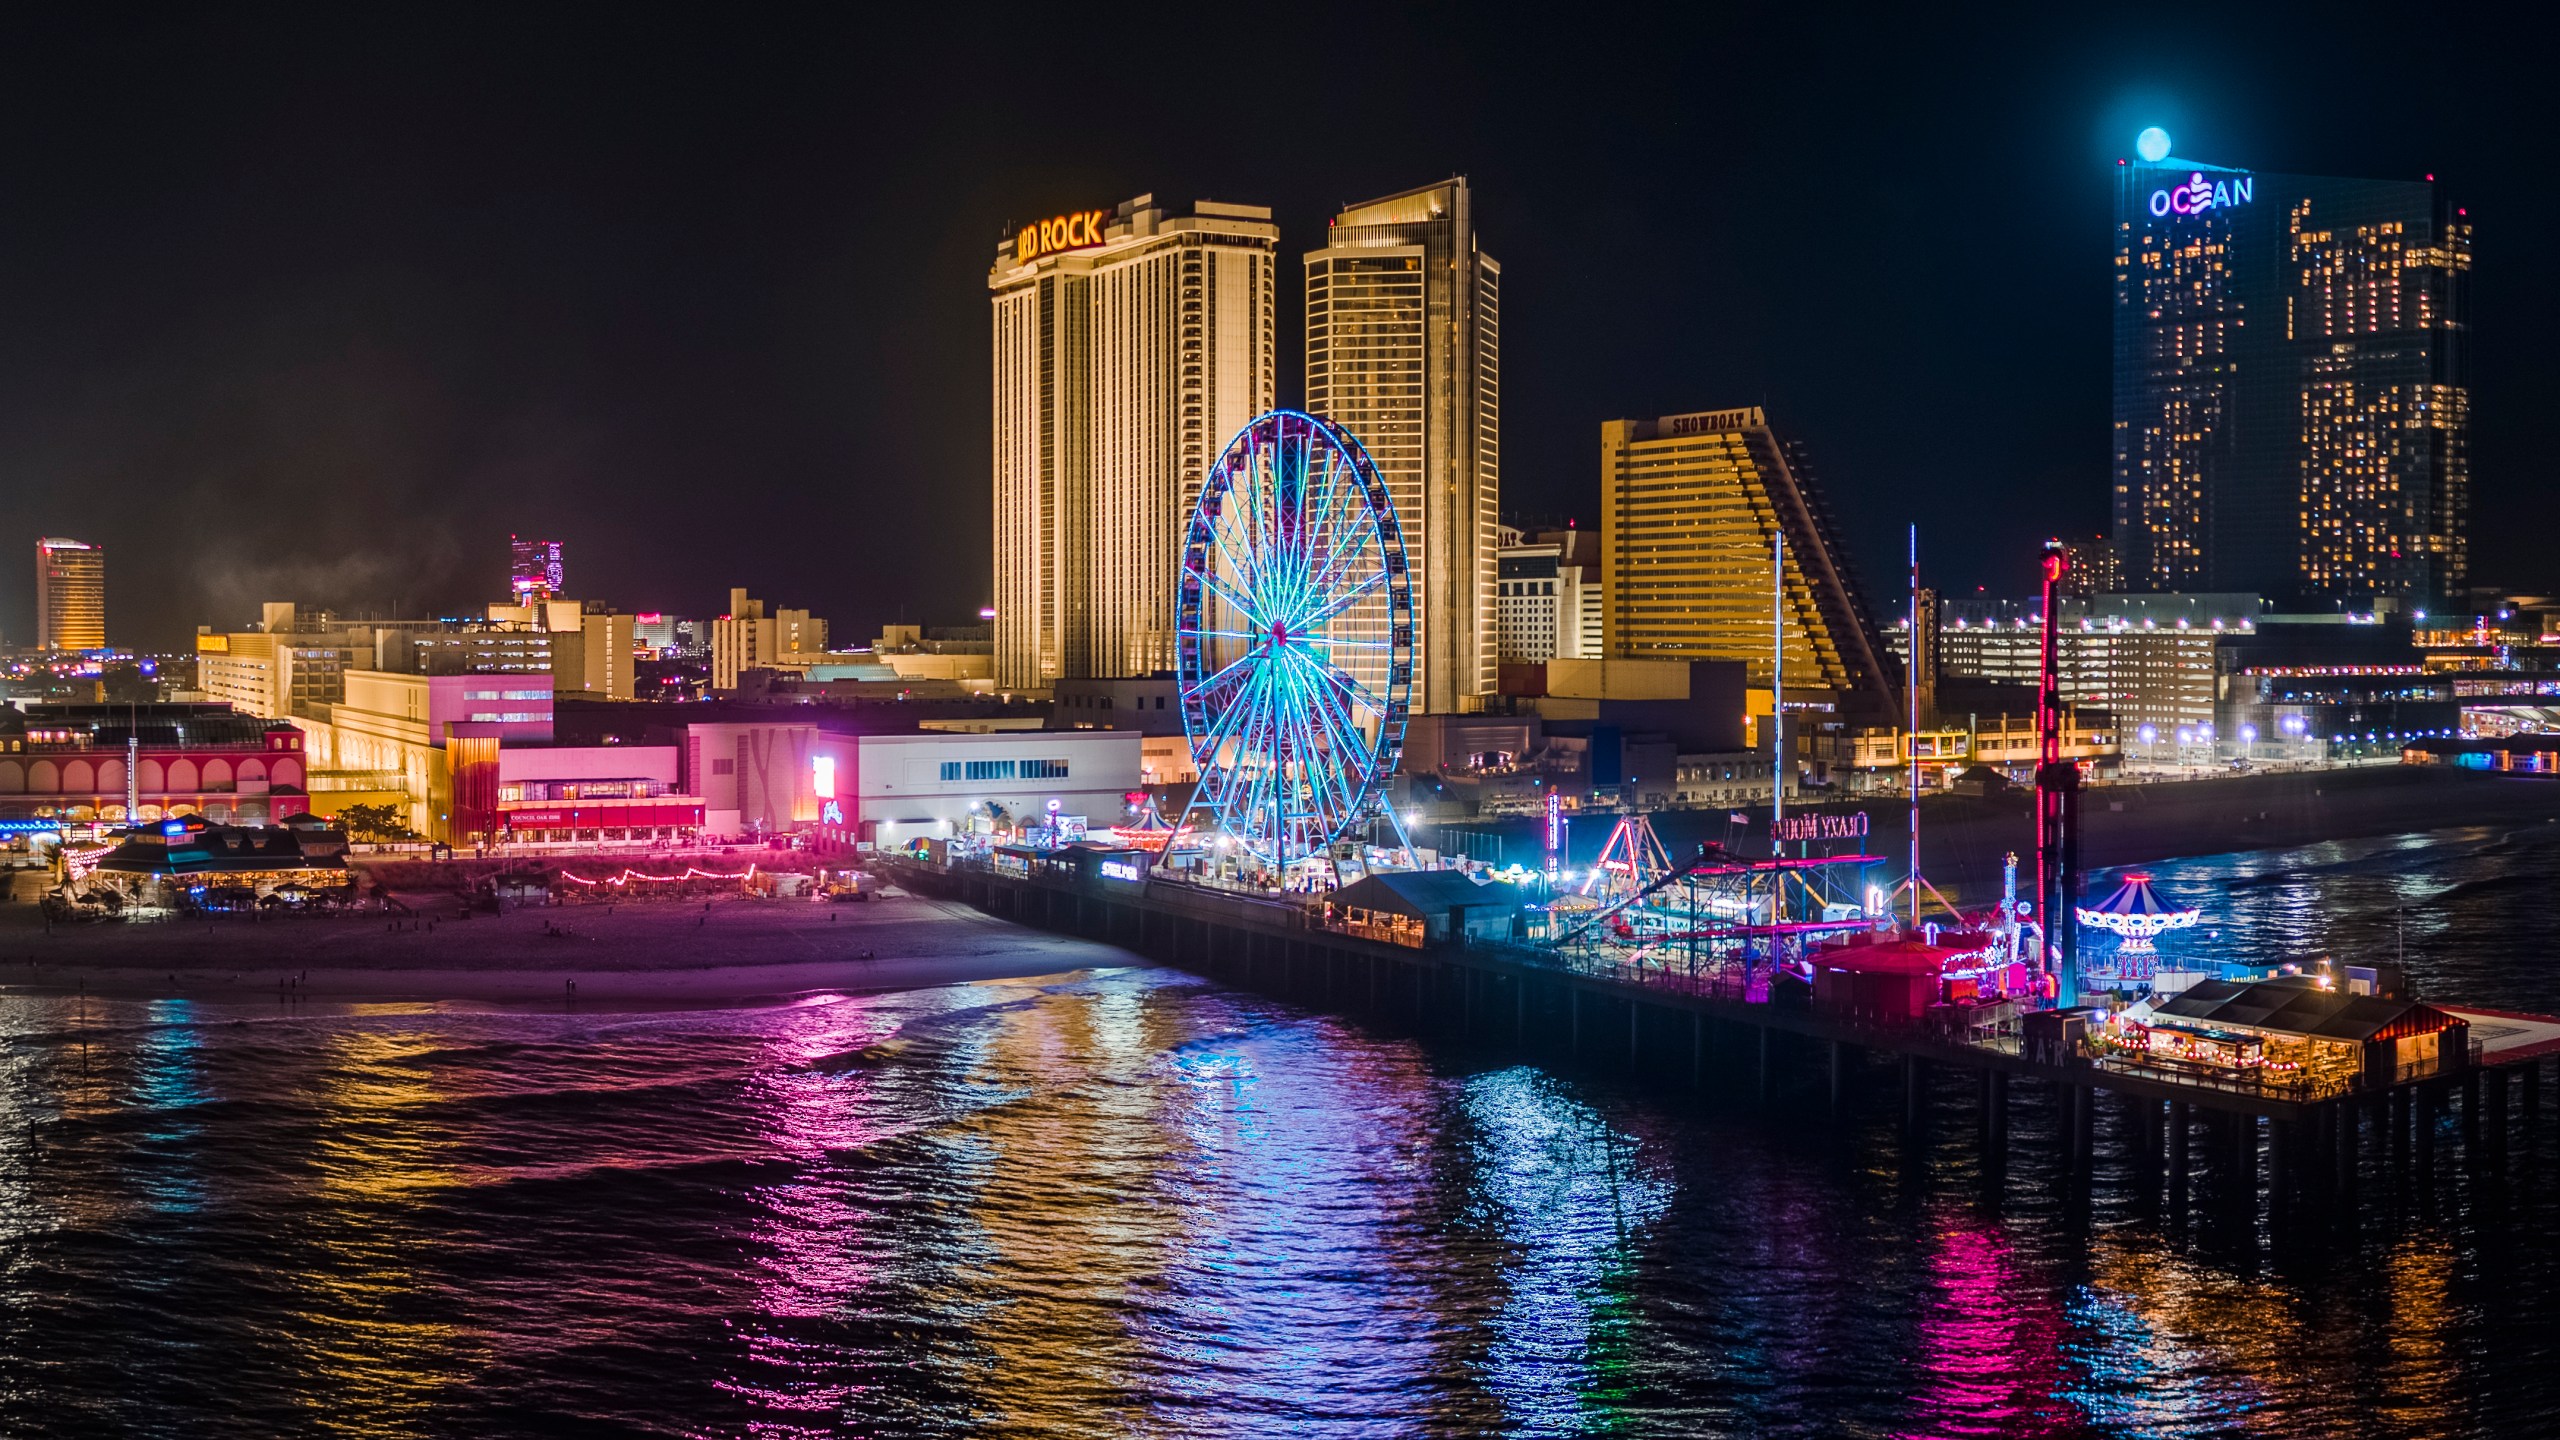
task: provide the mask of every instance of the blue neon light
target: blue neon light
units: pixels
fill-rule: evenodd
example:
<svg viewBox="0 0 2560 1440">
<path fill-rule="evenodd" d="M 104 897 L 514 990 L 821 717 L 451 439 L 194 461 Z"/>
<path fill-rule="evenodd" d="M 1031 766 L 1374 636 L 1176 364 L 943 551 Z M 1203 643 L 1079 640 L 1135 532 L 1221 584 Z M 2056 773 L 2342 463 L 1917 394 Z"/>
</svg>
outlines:
<svg viewBox="0 0 2560 1440">
<path fill-rule="evenodd" d="M 1177 593 L 1178 668 L 1185 729 L 1202 776 L 1188 811 L 1264 860 L 1302 858 L 1376 816 L 1400 746 L 1411 694 L 1413 622 L 1409 564 L 1391 499 L 1364 447 L 1335 423 L 1296 411 L 1274 411 L 1238 431 L 1207 478 L 1190 523 Z"/>
</svg>

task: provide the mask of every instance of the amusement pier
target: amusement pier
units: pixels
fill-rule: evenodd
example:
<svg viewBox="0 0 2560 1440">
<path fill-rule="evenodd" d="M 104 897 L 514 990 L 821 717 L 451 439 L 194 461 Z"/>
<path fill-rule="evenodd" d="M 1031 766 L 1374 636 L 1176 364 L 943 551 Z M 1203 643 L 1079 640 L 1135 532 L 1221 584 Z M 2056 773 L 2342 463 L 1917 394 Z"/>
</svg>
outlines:
<svg viewBox="0 0 2560 1440">
<path fill-rule="evenodd" d="M 2021 1081 L 2051 1092 L 2054 1137 L 2070 1174 L 2090 1173 L 2101 1102 L 2120 1109 L 2135 1169 L 2180 1192 L 2199 1163 L 2217 1172 L 2224 1196 L 2269 1197 L 2271 1214 L 2354 1186 L 2368 1154 L 2401 1179 L 2430 1176 L 2449 1107 L 2476 1162 L 2501 1156 L 2514 1114 L 2539 1112 L 2545 1058 L 2560 1053 L 2560 1018 L 2500 1013 L 2415 995 L 2399 965 L 2239 965 L 2171 959 L 2160 942 L 2200 920 L 2134 873 L 2103 897 L 2081 894 L 2079 763 L 2067 757 L 2055 638 L 2065 550 L 2046 547 L 2034 815 L 1996 903 L 1965 910 L 1942 896 L 1921 871 L 1917 793 L 1903 862 L 1867 852 L 1866 817 L 1787 812 L 1777 786 L 1764 847 L 1706 844 L 1675 858 L 1640 810 L 1624 810 L 1588 871 L 1565 868 L 1558 797 L 1548 792 L 1544 873 L 1507 873 L 1418 847 L 1384 797 L 1411 706 L 1416 663 L 1411 577 L 1393 506 L 1359 442 L 1321 418 L 1275 411 L 1240 433 L 1210 476 L 1192 518 L 1178 592 L 1180 703 L 1200 781 L 1176 822 L 1148 803 L 1108 833 L 1050 825 L 921 841 L 871 861 L 898 884 L 1021 922 L 1109 942 L 1276 997 L 1778 1106 L 1812 1097 L 1835 1113 L 1879 1071 L 1897 1071 L 1906 1125 L 1920 1131 L 1942 1084 L 1972 1087 L 1985 1159 L 1995 1171 L 2007 1153 L 2012 1089 Z M 1773 597 L 1786 567 L 1781 533 L 1770 553 Z M 1784 709 L 1770 715 L 1772 755 L 1784 755 Z"/>
</svg>

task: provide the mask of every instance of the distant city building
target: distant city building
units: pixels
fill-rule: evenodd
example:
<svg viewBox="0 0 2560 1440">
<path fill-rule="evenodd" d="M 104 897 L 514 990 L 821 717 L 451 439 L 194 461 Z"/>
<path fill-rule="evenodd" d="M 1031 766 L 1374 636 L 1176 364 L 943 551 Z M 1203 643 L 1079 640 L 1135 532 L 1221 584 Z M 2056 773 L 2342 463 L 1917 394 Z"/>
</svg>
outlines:
<svg viewBox="0 0 2560 1440">
<path fill-rule="evenodd" d="M 1141 782 L 1149 786 L 1195 783 L 1199 775 L 1183 726 L 1177 677 L 1169 673 L 1156 676 L 1058 682 L 1053 694 L 1051 728 L 1127 730 L 1142 735 Z"/>
<path fill-rule="evenodd" d="M 2156 738 L 2186 734 L 2190 745 L 2212 746 L 2217 712 L 2216 652 L 2224 637 L 2252 634 L 2266 610 L 2258 596 L 2239 594 L 2111 593 L 2066 597 L 2057 634 L 2056 667 L 2061 698 L 2072 706 L 2106 713 L 2131 742 L 2148 727 Z M 1947 681 L 1995 681 L 2027 696 L 2040 679 L 2042 620 L 2034 605 L 1936 599 L 1927 607 L 1936 617 L 1936 674 Z M 1909 654 L 1908 621 L 1895 623 L 1889 641 L 1897 659 Z M 1940 706 L 1938 720 L 1953 723 L 1952 706 Z"/>
<path fill-rule="evenodd" d="M 1324 248 L 1306 253 L 1307 408 L 1346 427 L 1373 456 L 1398 514 L 1410 554 L 1417 625 L 1415 710 L 1427 714 L 1480 710 L 1498 688 L 1498 532 L 1500 508 L 1500 265 L 1479 249 L 1468 182 L 1455 178 L 1349 207 L 1333 218 Z"/>
<path fill-rule="evenodd" d="M 2432 183 L 2272 175 L 2167 159 L 2119 166 L 2115 212 L 2114 531 L 2125 589 L 2245 591 L 2284 600 L 2381 595 L 2427 599 L 2459 593 L 2468 583 L 2469 425 L 2466 365 L 2471 224 Z"/>
<path fill-rule="evenodd" d="M 75 651 L 103 649 L 106 645 L 104 553 L 102 547 L 68 538 L 48 537 L 37 541 L 37 649 Z"/>
<path fill-rule="evenodd" d="M 1498 554 L 1497 605 L 1500 660 L 1515 664 L 1557 659 L 1600 658 L 1603 626 L 1598 533 L 1573 529 L 1524 532 L 1505 525 Z"/>
<path fill-rule="evenodd" d="M 484 624 L 398 635 L 381 648 L 382 670 L 393 672 L 433 676 L 490 674 L 543 675 L 547 680 L 554 674 L 554 635 L 547 631 L 500 624 Z"/>
<path fill-rule="evenodd" d="M 2112 540 L 2105 536 L 2085 540 L 2063 542 L 2061 546 L 2067 567 L 2059 587 L 2064 594 L 2080 596 L 2115 593 L 2125 591 L 2121 558 Z"/>
<path fill-rule="evenodd" d="M 769 613 L 764 601 L 750 598 L 744 588 L 731 589 L 729 611 L 714 622 L 712 641 L 712 688 L 719 690 L 737 689 L 741 672 L 815 659 L 827 649 L 827 621 L 812 617 L 807 610 L 776 609 Z"/>
<path fill-rule="evenodd" d="M 343 674 L 350 669 L 400 668 L 415 663 L 412 636 L 457 630 L 462 622 L 443 620 L 357 620 L 287 602 L 268 602 L 262 608 L 261 623 L 254 629 L 222 633 L 202 626 L 196 638 L 197 686 L 210 699 L 225 702 L 241 713 L 275 719 L 299 717 L 326 719 L 328 708 L 343 697 Z"/>
<path fill-rule="evenodd" d="M 635 699 L 637 649 L 636 618 L 599 603 L 552 598 L 531 603 L 488 606 L 489 620 L 510 629 L 542 631 L 548 635 L 551 670 L 560 693 L 605 700 Z"/>
<path fill-rule="evenodd" d="M 511 535 L 511 569 L 510 592 L 518 605 L 537 604 L 562 595 L 564 588 L 563 544 L 552 540 L 528 540 Z"/>
<path fill-rule="evenodd" d="M 1042 689 L 1058 679 L 1143 675 L 1172 668 L 1175 660 L 1175 567 L 1189 510 L 1227 439 L 1274 403 L 1276 392 L 1275 230 L 1269 208 L 1198 201 L 1190 215 L 1174 215 L 1148 196 L 1031 225 L 1003 241 L 990 269 L 993 380 L 994 680 L 1005 691 Z"/>
<path fill-rule="evenodd" d="M 1769 684 L 1773 668 L 1773 537 L 1784 530 L 1786 682 L 1789 688 L 1827 688 L 1857 709 L 1892 711 L 1898 695 L 1874 621 L 1850 570 L 1829 516 L 1792 447 L 1781 442 L 1758 407 L 1603 423 L 1601 552 L 1605 648 L 1610 658 L 1740 660 L 1756 686 Z"/>
<path fill-rule="evenodd" d="M 680 617 L 657 612 L 641 612 L 633 617 L 633 636 L 635 645 L 657 652 L 659 659 L 708 659 L 711 642 L 711 622 Z"/>
</svg>

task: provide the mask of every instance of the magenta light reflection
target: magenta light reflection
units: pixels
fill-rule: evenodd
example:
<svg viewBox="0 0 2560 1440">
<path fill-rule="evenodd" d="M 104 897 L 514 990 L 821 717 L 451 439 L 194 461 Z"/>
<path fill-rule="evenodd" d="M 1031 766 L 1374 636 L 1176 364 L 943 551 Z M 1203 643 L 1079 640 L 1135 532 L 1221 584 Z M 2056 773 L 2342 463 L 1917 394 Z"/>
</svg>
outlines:
<svg viewBox="0 0 2560 1440">
<path fill-rule="evenodd" d="M 1914 1401 L 1920 1418 L 1904 1435 L 1909 1440 L 1962 1436 L 2018 1437 L 2077 1433 L 2082 1427 L 2075 1410 L 2055 1395 L 2068 1387 L 2061 1349 L 2064 1321 L 2045 1283 L 2020 1263 L 2003 1231 L 1995 1224 L 1957 1214 L 1940 1217 L 1930 1263 L 1937 1299 L 1920 1323 L 1915 1365 L 1927 1380 Z"/>
</svg>

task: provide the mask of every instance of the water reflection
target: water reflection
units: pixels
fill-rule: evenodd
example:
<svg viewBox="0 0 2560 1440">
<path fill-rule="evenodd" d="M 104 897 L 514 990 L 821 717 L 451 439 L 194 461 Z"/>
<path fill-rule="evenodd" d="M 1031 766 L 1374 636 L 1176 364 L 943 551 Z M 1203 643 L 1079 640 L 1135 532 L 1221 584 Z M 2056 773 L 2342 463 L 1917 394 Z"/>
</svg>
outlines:
<svg viewBox="0 0 2560 1440">
<path fill-rule="evenodd" d="M 1474 1137 L 1473 1160 L 1487 1221 L 1514 1257 L 1503 1270 L 1505 1297 L 1490 1322 L 1491 1336 L 1481 1363 L 1482 1381 L 1500 1403 L 1507 1432 L 1526 1435 L 1581 1434 L 1622 1400 L 1633 1364 L 1631 1290 L 1637 1246 L 1668 1201 L 1669 1182 L 1653 1170 L 1633 1138 L 1542 1071 L 1516 1067 L 1470 1077 L 1464 1086 L 1465 1112 Z"/>
<path fill-rule="evenodd" d="M 1893 1134 L 1693 1108 L 1652 1088 L 1414 1042 L 1154 970 L 1119 970 L 747 1010 L 614 1016 L 468 1013 L 416 1006 L 287 1013 L 206 1004 L 93 1006 L 84 1070 L 76 1001 L 0 996 L 0 1127 L 47 1124 L 46 1160 L 0 1157 L 0 1432 L 445 1434 L 1419 1436 L 1636 1434 L 2263 1435 L 2541 1433 L 2560 1420 L 2560 1381 L 2524 1337 L 2560 1330 L 2560 1189 L 2544 1179 L 2448 1194 L 2440 1222 L 2403 1218 L 2378 1196 L 2364 1222 L 2287 1248 L 2213 1249 L 2105 1203 L 2075 1220 L 2029 1156 L 1994 1200 L 1949 1138 L 1929 1163 L 1907 1163 Z M 2560 856 L 2559 834 L 2310 850 L 2184 870 L 2291 943 L 2376 944 L 2371 919 L 2410 895 L 2459 915 L 2549 925 L 2493 874 L 2519 854 Z M 2436 976 L 2495 971 L 2518 1009 L 2551 977 L 2501 968 L 2453 922 L 2411 953 Z"/>
<path fill-rule="evenodd" d="M 447 1118 L 434 1113 L 440 1094 L 426 1059 L 439 1044 L 424 1030 L 347 1026 L 325 1033 L 308 1075 L 314 1107 L 306 1221 L 277 1239 L 294 1255 L 291 1267 L 300 1295 L 291 1312 L 276 1317 L 306 1382 L 298 1394 L 308 1426 L 325 1432 L 372 1437 L 423 1433 L 443 1393 L 460 1382 L 477 1346 L 472 1330 L 450 1318 L 435 1277 L 421 1270 L 438 1259 L 423 1220 L 439 1189 L 460 1183 L 451 1159 L 458 1139 Z"/>
<path fill-rule="evenodd" d="M 2051 1282 L 2022 1257 L 1999 1218 L 1947 1207 L 1930 1215 L 1929 1297 L 1918 1328 L 1918 1367 L 1924 1382 L 1917 1398 L 1915 1436 L 2027 1436 L 2065 1434 L 2077 1429 L 2078 1411 L 2064 1398 L 2069 1379 L 2062 1351 L 2066 1323 Z"/>
</svg>

